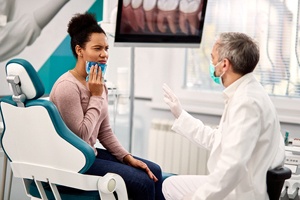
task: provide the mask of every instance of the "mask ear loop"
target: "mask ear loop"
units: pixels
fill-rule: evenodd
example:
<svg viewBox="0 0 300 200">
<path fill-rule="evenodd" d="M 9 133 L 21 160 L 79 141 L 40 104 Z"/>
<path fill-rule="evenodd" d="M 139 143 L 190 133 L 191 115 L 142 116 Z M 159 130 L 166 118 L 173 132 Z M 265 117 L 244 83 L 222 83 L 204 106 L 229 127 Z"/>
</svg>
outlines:
<svg viewBox="0 0 300 200">
<path fill-rule="evenodd" d="M 213 60 L 210 60 L 210 64 L 215 68 L 214 71 L 214 76 L 216 76 L 215 72 L 217 71 L 215 70 L 216 68 L 222 61 L 219 61 L 215 66 L 212 61 Z"/>
<path fill-rule="evenodd" d="M 220 82 L 223 87 L 224 87 L 222 76 L 225 74 L 225 70 L 220 76 L 219 79 L 220 77 Z"/>
<path fill-rule="evenodd" d="M 216 68 L 216 67 L 224 60 L 219 61 L 215 66 L 214 64 L 215 70 Z M 220 77 L 226 72 L 222 73 L 219 77 Z M 215 71 L 216 73 L 216 70 Z M 216 74 L 215 73 L 215 75 L 216 75 Z"/>
</svg>

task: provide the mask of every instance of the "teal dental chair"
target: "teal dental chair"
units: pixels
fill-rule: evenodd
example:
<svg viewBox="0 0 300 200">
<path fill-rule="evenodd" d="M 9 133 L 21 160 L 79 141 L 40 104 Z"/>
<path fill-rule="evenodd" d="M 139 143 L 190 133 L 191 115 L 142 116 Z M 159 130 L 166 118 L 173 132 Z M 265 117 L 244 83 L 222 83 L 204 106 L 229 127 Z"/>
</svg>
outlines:
<svg viewBox="0 0 300 200">
<path fill-rule="evenodd" d="M 13 95 L 0 99 L 0 111 L 4 128 L 3 134 L 1 138 L 1 145 L 10 162 L 14 177 L 21 178 L 24 184 L 26 195 L 34 199 L 50 199 L 63 200 L 68 199 L 77 200 L 81 199 L 88 200 L 100 199 L 107 200 L 114 199 L 127 200 L 127 193 L 124 180 L 118 174 L 108 173 L 104 176 L 95 176 L 83 174 L 95 161 L 95 154 L 91 147 L 67 128 L 54 104 L 44 98 L 40 98 L 44 93 L 44 87 L 37 73 L 30 63 L 22 59 L 12 59 L 6 65 L 6 73 L 9 86 L 13 92 Z"/>
</svg>

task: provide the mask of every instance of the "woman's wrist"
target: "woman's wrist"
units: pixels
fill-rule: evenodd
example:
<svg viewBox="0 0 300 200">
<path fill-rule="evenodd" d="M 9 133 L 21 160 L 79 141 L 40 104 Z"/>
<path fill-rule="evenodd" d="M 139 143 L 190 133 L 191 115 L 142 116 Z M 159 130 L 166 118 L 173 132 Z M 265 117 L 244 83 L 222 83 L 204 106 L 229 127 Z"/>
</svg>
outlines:
<svg viewBox="0 0 300 200">
<path fill-rule="evenodd" d="M 125 164 L 129 164 L 132 159 L 134 159 L 132 155 L 130 154 L 126 154 L 128 155 L 124 156 L 123 161 Z"/>
</svg>

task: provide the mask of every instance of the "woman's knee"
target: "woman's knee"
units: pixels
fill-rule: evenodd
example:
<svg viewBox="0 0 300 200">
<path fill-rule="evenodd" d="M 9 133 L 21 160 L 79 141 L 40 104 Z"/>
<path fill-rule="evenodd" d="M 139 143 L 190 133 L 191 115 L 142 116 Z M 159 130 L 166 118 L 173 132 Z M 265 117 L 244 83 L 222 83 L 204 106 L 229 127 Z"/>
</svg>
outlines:
<svg viewBox="0 0 300 200">
<path fill-rule="evenodd" d="M 156 178 L 162 177 L 161 176 L 162 172 L 161 167 L 157 164 L 151 161 L 136 157 L 135 158 L 140 160 L 147 164 L 147 165 L 152 172 L 155 176 L 160 176 Z"/>
<path fill-rule="evenodd" d="M 133 179 L 126 184 L 130 196 L 135 197 L 134 199 L 146 199 L 144 200 L 150 199 L 154 199 L 155 195 L 155 188 L 154 181 L 147 176 L 141 176 L 137 179 Z"/>
</svg>

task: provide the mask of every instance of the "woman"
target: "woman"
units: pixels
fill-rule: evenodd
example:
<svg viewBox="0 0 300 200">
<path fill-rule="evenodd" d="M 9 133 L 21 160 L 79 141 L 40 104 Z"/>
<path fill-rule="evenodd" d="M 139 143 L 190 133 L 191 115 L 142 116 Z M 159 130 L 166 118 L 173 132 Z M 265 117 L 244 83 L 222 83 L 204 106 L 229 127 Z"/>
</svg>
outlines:
<svg viewBox="0 0 300 200">
<path fill-rule="evenodd" d="M 161 189 L 162 185 L 162 179 L 161 170 L 158 165 L 143 159 L 134 157 L 123 148 L 113 133 L 109 124 L 108 107 L 108 91 L 103 80 L 101 69 L 96 65 L 91 67 L 88 79 L 86 79 L 87 74 L 85 67 L 87 61 L 99 62 L 102 64 L 106 64 L 108 57 L 108 43 L 106 35 L 103 29 L 98 25 L 94 15 L 87 13 L 85 14 L 76 14 L 70 21 L 68 25 L 68 32 L 71 38 L 71 46 L 73 53 L 77 60 L 75 67 L 61 76 L 56 82 L 53 87 L 50 95 L 50 99 L 57 107 L 67 126 L 76 134 L 90 145 L 94 149 L 96 157 L 95 161 L 87 172 L 87 174 L 104 176 L 107 172 L 112 172 L 121 175 L 126 184 L 128 193 L 130 198 L 141 200 L 142 199 L 164 199 Z M 94 148 L 97 138 L 106 150 Z"/>
</svg>

